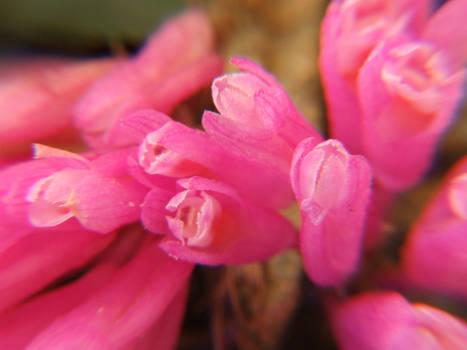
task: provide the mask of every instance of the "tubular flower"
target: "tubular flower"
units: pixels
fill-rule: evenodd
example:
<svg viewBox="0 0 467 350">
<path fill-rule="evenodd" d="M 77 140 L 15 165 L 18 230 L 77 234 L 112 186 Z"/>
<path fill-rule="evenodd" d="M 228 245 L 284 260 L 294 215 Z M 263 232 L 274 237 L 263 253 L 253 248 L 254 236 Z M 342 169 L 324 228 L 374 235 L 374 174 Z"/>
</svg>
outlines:
<svg viewBox="0 0 467 350">
<path fill-rule="evenodd" d="M 108 137 L 120 117 L 140 109 L 153 108 L 169 114 L 177 104 L 192 95 L 205 86 L 222 71 L 222 61 L 220 57 L 212 52 L 214 44 L 212 30 L 208 21 L 204 14 L 198 11 L 191 10 L 167 22 L 151 37 L 138 55 L 128 61 L 122 63 L 97 81 L 90 87 L 78 102 L 74 110 L 74 121 L 77 128 L 83 132 L 87 142 L 95 148 L 109 148 L 122 146 L 122 140 Z"/>
<path fill-rule="evenodd" d="M 402 349 L 400 350 L 420 349 L 459 350 L 464 349 L 467 341 L 467 324 L 460 320 L 442 311 L 423 304 L 411 304 L 396 292 L 375 292 L 361 295 L 350 299 L 334 307 L 332 311 L 331 321 L 333 329 L 340 347 L 345 350 Z"/>
<path fill-rule="evenodd" d="M 48 137 L 71 127 L 71 111 L 73 106 L 84 91 L 95 79 L 104 74 L 118 62 L 114 60 L 97 60 L 84 62 L 46 58 L 34 60 L 25 60 L 21 62 L 0 62 L 0 139 L 1 143 L 23 142 L 27 143 Z"/>
<path fill-rule="evenodd" d="M 113 233 L 101 236 L 78 227 L 62 227 L 51 229 L 36 229 L 26 236 L 18 240 L 7 248 L 3 248 L 0 252 L 0 310 L 4 310 L 36 293 L 66 273 L 75 269 L 80 268 L 86 264 L 109 245 L 115 237 Z"/>
<path fill-rule="evenodd" d="M 304 261 L 305 269 L 310 278 L 318 284 L 326 286 L 334 286 L 341 283 L 351 275 L 357 268 L 363 236 L 366 211 L 371 191 L 371 171 L 369 165 L 362 156 L 350 156 L 341 143 L 335 140 L 330 140 L 317 144 L 315 140 L 310 137 L 299 144 L 295 152 L 291 168 L 291 181 L 300 209 L 302 224 L 300 232 L 300 248 Z"/>
<path fill-rule="evenodd" d="M 141 349 L 149 347 L 160 349 L 172 349 L 177 338 L 179 328 L 187 293 L 187 284 L 193 265 L 183 262 L 174 261 L 157 248 L 154 243 L 147 242 L 130 262 L 124 266 L 102 287 L 69 312 L 61 316 L 38 334 L 28 345 L 25 349 L 49 349 L 52 343 L 55 349 L 76 349 L 80 348 L 93 349 Z"/>
<path fill-rule="evenodd" d="M 277 208 L 285 207 L 293 201 L 293 195 L 287 183 L 287 178 L 275 168 L 236 153 L 222 147 L 204 132 L 190 128 L 180 123 L 170 120 L 167 116 L 165 121 L 156 126 L 155 130 L 149 131 L 140 143 L 137 162 L 146 174 L 179 178 L 193 176 L 202 176 L 221 180 L 236 187 L 243 196 L 261 205 Z M 142 130 L 147 126 L 156 124 L 153 119 L 161 120 L 161 116 L 147 113 L 146 118 L 139 114 L 135 114 L 134 119 L 131 123 L 133 128 Z M 130 123 L 131 117 L 126 119 Z"/>
<path fill-rule="evenodd" d="M 237 57 L 231 59 L 231 63 L 240 68 L 243 72 L 224 75 L 215 79 L 212 85 L 212 94 L 214 103 L 220 114 L 205 112 L 203 116 L 203 126 L 207 133 L 221 144 L 252 159 L 275 166 L 287 173 L 289 168 L 293 152 L 297 144 L 305 138 L 311 136 L 321 140 L 321 137 L 297 110 L 285 91 L 272 75 L 267 72 L 255 63 L 247 59 Z"/>
<path fill-rule="evenodd" d="M 172 193 L 163 188 L 154 188 L 148 194 L 142 206 L 142 223 L 151 231 L 165 235 L 159 246 L 170 255 L 187 261 L 210 265 L 227 264 L 241 264 L 264 260 L 286 249 L 295 247 L 297 240 L 297 233 L 289 222 L 273 210 L 257 206 L 242 198 L 238 194 L 233 188 L 219 181 L 198 177 L 193 177 L 186 179 L 178 180 L 178 189 Z"/>
<path fill-rule="evenodd" d="M 463 298 L 467 298 L 467 266 L 466 262 L 467 250 L 467 239 L 466 235 L 467 227 L 467 160 L 465 156 L 451 171 L 437 193 L 428 205 L 409 233 L 408 240 L 403 249 L 402 265 L 404 274 L 409 280 L 422 287 L 437 291 L 454 294 Z"/>
<path fill-rule="evenodd" d="M 400 31 L 409 30 L 415 32 L 420 32 L 426 20 L 429 10 L 429 1 L 423 0 L 412 1 L 408 0 L 393 1 L 387 0 L 333 0 L 329 6 L 322 24 L 321 33 L 321 45 L 319 62 L 325 91 L 326 100 L 329 109 L 330 129 L 331 137 L 341 140 L 350 152 L 356 154 L 363 154 L 361 122 L 361 109 L 356 84 L 356 80 L 363 65 L 374 49 L 387 37 Z"/>
<path fill-rule="evenodd" d="M 321 65 L 331 111 L 332 136 L 342 139 L 351 151 L 365 155 L 373 166 L 375 178 L 390 191 L 400 191 L 414 185 L 430 166 L 435 145 L 453 117 L 456 106 L 462 95 L 462 89 L 465 73 L 462 66 L 467 58 L 467 50 L 463 44 L 466 32 L 462 30 L 463 20 L 461 13 L 465 13 L 466 5 L 465 0 L 455 0 L 447 3 L 435 12 L 429 19 L 424 19 L 427 11 L 419 11 L 429 2 L 393 2 L 406 12 L 392 11 L 393 15 L 398 14 L 395 19 L 385 12 L 391 5 L 375 7 L 374 12 L 365 12 L 365 17 L 371 15 L 367 20 L 362 20 L 360 31 L 366 35 L 380 26 L 384 27 L 384 35 L 378 35 L 364 59 L 353 70 L 354 76 L 350 81 L 339 73 L 339 64 L 333 56 L 338 57 L 339 46 L 334 43 L 341 39 L 346 43 L 353 42 L 340 37 L 338 28 L 346 23 L 339 15 L 339 11 L 345 12 L 345 4 L 360 3 L 347 0 L 341 8 L 336 2 L 329 11 L 328 18 L 323 27 L 323 41 Z M 375 21 L 376 14 L 386 13 L 384 21 Z M 436 30 L 446 26 L 454 31 Z"/>
<path fill-rule="evenodd" d="M 132 151 L 131 149 L 118 151 L 88 159 L 82 156 L 40 145 L 36 145 L 36 159 L 28 162 L 18 164 L 4 170 L 0 176 L 6 179 L 3 200 L 1 212 L 6 216 L 5 229 L 16 226 L 23 227 L 51 227 L 59 225 L 74 217 L 87 229 L 106 234 L 124 224 L 132 222 L 138 219 L 140 211 L 139 206 L 147 192 L 146 188 L 130 177 L 126 169 L 126 158 Z"/>
</svg>

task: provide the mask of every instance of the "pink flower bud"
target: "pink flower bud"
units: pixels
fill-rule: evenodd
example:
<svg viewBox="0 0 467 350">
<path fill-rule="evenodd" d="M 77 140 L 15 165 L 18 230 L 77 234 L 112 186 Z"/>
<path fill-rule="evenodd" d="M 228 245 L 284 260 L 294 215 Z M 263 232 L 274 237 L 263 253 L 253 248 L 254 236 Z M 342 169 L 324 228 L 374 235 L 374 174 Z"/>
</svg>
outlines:
<svg viewBox="0 0 467 350">
<path fill-rule="evenodd" d="M 363 235 L 363 228 L 366 216 L 366 211 L 371 191 L 371 171 L 369 165 L 363 157 L 350 155 L 339 141 L 329 140 L 316 145 L 316 140 L 309 138 L 300 143 L 295 152 L 291 170 L 291 183 L 301 210 L 302 224 L 300 235 L 300 247 L 306 271 L 311 279 L 320 285 L 331 286 L 341 283 L 353 273 L 357 266 L 359 258 Z"/>
<path fill-rule="evenodd" d="M 421 216 L 415 223 L 408 236 L 408 240 L 403 249 L 403 271 L 410 281 L 422 287 L 437 291 L 454 294 L 467 298 L 467 269 L 465 261 L 467 254 L 467 218 L 465 209 L 467 201 L 466 189 L 467 167 L 467 160 L 465 156 L 450 172 L 436 194 L 431 200 Z"/>
<path fill-rule="evenodd" d="M 391 349 L 410 350 L 414 349 L 459 350 L 464 349 L 467 341 L 467 324 L 460 320 L 442 311 L 423 304 L 410 304 L 400 295 L 394 292 L 375 292 L 357 296 L 334 307 L 332 311 L 331 323 L 339 345 L 343 350 L 387 350 Z"/>
</svg>

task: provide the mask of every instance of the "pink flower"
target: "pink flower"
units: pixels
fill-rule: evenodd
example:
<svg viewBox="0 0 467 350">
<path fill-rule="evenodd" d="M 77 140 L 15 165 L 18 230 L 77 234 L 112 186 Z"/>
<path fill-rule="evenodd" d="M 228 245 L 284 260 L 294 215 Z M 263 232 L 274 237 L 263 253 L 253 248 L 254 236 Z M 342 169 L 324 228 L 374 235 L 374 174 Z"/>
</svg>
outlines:
<svg viewBox="0 0 467 350">
<path fill-rule="evenodd" d="M 394 292 L 375 292 L 361 295 L 350 299 L 334 307 L 332 311 L 332 327 L 340 348 L 347 350 L 379 350 L 398 349 L 402 350 L 423 349 L 434 349 L 459 350 L 464 349 L 467 342 L 467 324 L 442 311 L 423 304 L 411 304 L 398 294 Z"/>
<path fill-rule="evenodd" d="M 187 261 L 210 265 L 227 264 L 241 264 L 264 260 L 286 249 L 294 247 L 297 242 L 297 232 L 288 221 L 273 210 L 255 205 L 240 197 L 235 189 L 222 182 L 199 177 L 192 177 L 177 181 L 177 189 L 173 192 L 165 188 L 156 187 L 149 192 L 142 206 L 142 221 L 146 228 L 155 233 L 165 234 L 159 246 L 170 255 Z"/>
<path fill-rule="evenodd" d="M 99 235 L 79 227 L 62 226 L 50 229 L 38 229 L 30 230 L 28 234 L 12 243 L 7 247 L 2 246 L 0 252 L 0 310 L 4 310 L 38 292 L 63 275 L 74 269 L 81 268 L 110 244 L 115 238 L 115 234 Z M 2 236 L 6 235 L 2 231 Z"/>
<path fill-rule="evenodd" d="M 230 59 L 232 63 L 243 71 L 242 72 L 224 75 L 214 80 L 212 87 L 213 100 L 220 114 L 209 112 L 204 113 L 202 123 L 207 133 L 221 144 L 236 152 L 244 155 L 249 159 L 260 161 L 287 173 L 289 168 L 293 152 L 297 144 L 305 138 L 311 136 L 321 140 L 321 137 L 297 110 L 285 91 L 272 75 L 250 60 L 238 57 Z"/>
<path fill-rule="evenodd" d="M 415 184 L 430 166 L 435 145 L 453 117 L 455 108 L 462 94 L 462 87 L 465 73 L 462 66 L 467 57 L 462 17 L 466 4 L 464 0 L 454 0 L 442 6 L 428 21 L 424 20 L 427 2 L 413 2 L 395 1 L 400 10 L 388 11 L 392 7 L 384 1 L 379 1 L 373 12 L 364 12 L 360 24 L 353 23 L 349 28 L 358 28 L 357 33 L 347 28 L 344 14 L 352 7 L 353 1 L 344 2 L 341 10 L 337 3 L 330 8 L 327 20 L 323 28 L 323 49 L 321 59 L 321 66 L 331 112 L 332 136 L 341 138 L 352 151 L 365 155 L 373 167 L 375 178 L 384 186 L 393 191 L 401 191 Z M 339 49 L 338 42 L 351 43 L 339 31 L 340 25 L 351 35 L 367 35 L 376 29 L 376 38 L 365 39 L 371 49 L 365 51 L 365 59 L 358 59 L 359 64 L 352 65 L 352 79 L 343 76 L 336 61 Z M 436 30 L 447 25 L 450 30 Z M 404 15 L 403 9 L 410 11 Z"/>
<path fill-rule="evenodd" d="M 362 113 L 356 88 L 356 80 L 362 67 L 372 51 L 387 37 L 400 31 L 406 30 L 420 32 L 426 20 L 429 9 L 429 1 L 423 0 L 369 0 L 333 0 L 329 6 L 322 24 L 321 33 L 321 46 L 319 63 L 328 106 L 331 136 L 342 141 L 350 152 L 356 154 L 362 154 L 364 150 L 362 143 L 361 117 Z"/>
<path fill-rule="evenodd" d="M 91 146 L 101 148 L 118 147 L 123 145 L 121 140 L 109 137 L 113 127 L 120 117 L 140 109 L 153 108 L 169 114 L 179 102 L 192 95 L 207 84 L 222 71 L 222 59 L 213 52 L 214 41 L 211 27 L 203 13 L 193 10 L 184 13 L 177 17 L 165 23 L 148 41 L 145 46 L 137 56 L 121 64 L 93 84 L 76 105 L 74 112 L 74 119 L 76 127 L 83 132 L 86 139 Z"/>
<path fill-rule="evenodd" d="M 403 249 L 402 267 L 405 275 L 412 282 L 419 286 L 433 290 L 455 294 L 464 298 L 467 298 L 467 235 L 467 157 L 463 157 L 449 173 L 446 179 L 428 205 L 421 216 L 415 223 L 408 236 L 408 240 Z"/>
<path fill-rule="evenodd" d="M 304 261 L 305 269 L 310 278 L 317 284 L 325 286 L 334 286 L 343 282 L 357 269 L 363 237 L 366 211 L 371 191 L 371 171 L 369 165 L 363 157 L 350 155 L 338 140 L 329 140 L 318 144 L 315 139 L 309 138 L 299 144 L 295 152 L 291 168 L 291 181 L 300 209 L 302 220 L 300 235 L 300 248 Z"/>
<path fill-rule="evenodd" d="M 162 114 L 150 110 L 137 112 L 126 117 L 118 128 L 120 138 L 131 138 L 125 135 L 133 135 L 133 142 L 139 142 L 138 158 L 131 161 L 139 164 L 146 176 L 151 175 L 181 178 L 195 175 L 217 179 L 235 186 L 239 191 L 241 195 L 261 205 L 276 208 L 281 208 L 290 204 L 293 200 L 293 195 L 285 175 L 273 167 L 234 152 L 216 142 L 204 132 L 189 127 L 174 121 Z"/>
<path fill-rule="evenodd" d="M 63 286 L 52 288 L 0 314 L 0 346 L 13 350 L 18 349 L 73 349 L 77 348 L 96 349 L 138 349 L 153 348 L 170 350 L 174 347 L 184 311 L 188 280 L 193 266 L 187 263 L 175 261 L 158 249 L 154 240 L 137 228 L 126 232 L 104 253 L 84 276 Z M 75 245 L 75 251 L 82 250 L 83 245 Z M 24 263 L 24 255 L 22 259 L 18 257 L 18 264 Z"/>
<path fill-rule="evenodd" d="M 71 126 L 71 109 L 78 98 L 89 85 L 94 80 L 109 70 L 115 64 L 116 60 L 77 61 L 61 59 L 43 58 L 35 60 L 26 60 L 18 62 L 1 62 L 0 69 L 0 141 L 4 143 L 37 141 L 45 137 L 49 137 L 59 132 L 63 132 Z"/>
<path fill-rule="evenodd" d="M 0 175 L 4 180 L 0 188 L 3 187 L 3 204 L 0 209 L 0 215 L 5 215 L 5 230 L 24 227 L 51 227 L 59 225 L 73 218 L 79 221 L 84 228 L 101 233 L 107 233 L 123 225 L 138 220 L 140 213 L 139 206 L 148 190 L 128 175 L 126 159 L 135 150 L 125 149 L 104 155 L 87 157 L 36 144 L 36 159 L 25 163 L 20 163 L 4 170 Z"/>
<path fill-rule="evenodd" d="M 126 265 L 121 268 L 108 283 L 68 313 L 60 317 L 37 335 L 28 345 L 26 349 L 60 349 L 75 349 L 79 348 L 94 349 L 131 349 L 154 348 L 168 350 L 174 347 L 183 315 L 185 300 L 187 293 L 187 284 L 193 265 L 188 263 L 175 261 L 159 250 L 154 243 L 144 245 L 133 259 Z"/>
</svg>

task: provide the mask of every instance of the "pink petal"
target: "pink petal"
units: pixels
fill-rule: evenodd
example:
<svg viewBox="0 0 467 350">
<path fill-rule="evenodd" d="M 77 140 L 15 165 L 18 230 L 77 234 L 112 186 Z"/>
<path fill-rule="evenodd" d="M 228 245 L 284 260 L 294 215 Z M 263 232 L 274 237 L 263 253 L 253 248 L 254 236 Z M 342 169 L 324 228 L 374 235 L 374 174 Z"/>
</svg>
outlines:
<svg viewBox="0 0 467 350">
<path fill-rule="evenodd" d="M 408 41 L 410 39 L 399 36 L 387 41 L 377 49 L 361 70 L 358 83 L 363 113 L 363 131 L 364 153 L 374 168 L 375 177 L 386 187 L 393 190 L 402 190 L 416 184 L 431 165 L 435 145 L 453 117 L 455 109 L 461 97 L 464 71 L 453 71 L 445 59 L 442 52 L 438 52 L 435 47 L 428 43 Z"/>
<path fill-rule="evenodd" d="M 154 325 L 162 320 L 167 320 L 163 315 L 173 300 L 185 289 L 193 266 L 187 263 L 175 261 L 160 251 L 152 244 L 146 244 L 133 260 L 122 268 L 106 286 L 85 302 L 63 317 L 58 319 L 30 343 L 27 349 L 50 349 L 52 345 L 54 349 L 70 349 L 85 348 L 90 350 L 125 349 L 132 344 L 136 344 Z M 174 327 L 167 331 L 171 338 L 176 336 L 179 323 L 169 319 L 169 323 Z M 180 316 L 181 312 L 175 311 Z"/>
<path fill-rule="evenodd" d="M 340 348 L 347 350 L 360 349 L 364 350 L 377 349 L 385 350 L 394 349 L 408 350 L 415 349 L 451 349 L 460 350 L 464 348 L 467 340 L 467 325 L 463 322 L 442 311 L 420 304 L 412 305 L 396 292 L 385 292 L 378 293 L 374 292 L 357 296 L 335 307 L 332 316 L 332 326 Z"/>
<path fill-rule="evenodd" d="M 0 174 L 0 251 L 8 246 L 22 236 L 31 232 L 32 227 L 28 221 L 29 202 L 25 199 L 31 187 L 38 181 L 46 177 L 50 176 L 55 172 L 59 171 L 68 166 L 83 168 L 84 164 L 80 160 L 69 158 L 48 158 L 22 162 L 3 169 Z"/>
<path fill-rule="evenodd" d="M 451 185 L 449 195 L 450 205 L 453 211 L 462 219 L 467 220 L 467 171 L 454 179 L 453 178 Z"/>
<path fill-rule="evenodd" d="M 85 228 L 102 233 L 107 233 L 123 225 L 138 220 L 140 213 L 139 204 L 143 202 L 147 189 L 130 179 L 119 179 L 103 176 L 91 170 L 84 170 L 68 169 L 56 173 L 35 183 L 29 192 L 27 198 L 31 203 L 29 207 L 29 217 L 33 225 L 39 227 L 48 227 L 57 225 L 74 216 Z"/>
<path fill-rule="evenodd" d="M 169 116 L 157 111 L 149 109 L 143 109 L 120 117 L 117 122 L 109 133 L 109 144 L 115 146 L 119 145 L 122 146 L 139 145 L 145 136 L 149 133 L 156 130 L 168 121 L 171 120 Z"/>
<path fill-rule="evenodd" d="M 467 237 L 465 233 L 467 229 L 467 220 L 462 216 L 463 204 L 466 197 L 461 195 L 463 187 L 459 188 L 459 179 L 463 179 L 467 171 L 467 158 L 464 157 L 449 173 L 446 179 L 441 185 L 438 191 L 424 210 L 421 216 L 415 223 L 409 233 L 408 240 L 403 249 L 403 271 L 410 281 L 421 287 L 436 291 L 453 294 L 467 298 L 467 266 L 466 262 L 467 252 Z"/>
<path fill-rule="evenodd" d="M 254 161 L 243 155 L 236 154 L 222 147 L 201 131 L 190 128 L 178 122 L 170 121 L 155 131 L 147 135 L 140 147 L 139 156 L 139 164 L 150 174 L 155 174 L 179 177 L 196 176 L 214 177 L 237 187 L 242 195 L 258 203 L 276 208 L 289 205 L 292 201 L 292 195 L 287 176 L 270 165 Z"/>
<path fill-rule="evenodd" d="M 451 62 L 454 67 L 460 67 L 464 65 L 467 60 L 467 34 L 465 30 L 464 16 L 467 12 L 467 1 L 463 0 L 451 0 L 443 5 L 430 19 L 425 28 L 423 34 L 423 39 L 434 43 L 450 56 Z"/>
<path fill-rule="evenodd" d="M 167 225 L 167 221 L 165 217 L 166 213 L 165 207 L 175 192 L 175 188 L 171 189 L 163 187 L 156 187 L 149 192 L 141 206 L 142 210 L 141 215 L 141 220 L 144 227 L 151 232 L 161 234 L 167 234 L 170 232 Z"/>
<path fill-rule="evenodd" d="M 120 118 L 139 109 L 155 108 L 167 113 L 171 111 L 179 102 L 193 94 L 202 87 L 208 85 L 211 80 L 222 71 L 222 63 L 219 57 L 211 53 L 213 49 L 212 33 L 207 19 L 200 11 L 189 11 L 165 23 L 149 40 L 146 46 L 138 56 L 120 65 L 93 85 L 81 99 L 76 106 L 74 112 L 74 121 L 76 126 L 85 133 L 86 140 L 94 147 L 106 148 L 120 146 L 118 138 L 111 138 L 113 128 Z M 122 139 L 124 145 L 128 140 Z"/>
<path fill-rule="evenodd" d="M 50 59 L 42 59 L 19 62 L 4 62 L 0 70 L 0 110 L 2 111 L 0 119 L 0 141 L 30 141 L 49 136 L 70 126 L 71 122 L 71 108 L 78 97 L 91 82 L 114 65 L 115 61 L 107 60 L 80 62 L 68 60 Z"/>
<path fill-rule="evenodd" d="M 388 35 L 407 30 L 412 30 L 417 33 L 421 31 L 428 15 L 430 2 L 425 0 L 409 1 L 402 1 L 379 0 L 375 1 L 333 1 L 329 6 L 322 24 L 321 33 L 321 45 L 319 62 L 330 119 L 330 132 L 332 137 L 341 140 L 352 154 L 360 154 L 364 151 L 361 143 L 362 135 L 362 119 L 358 98 L 358 93 L 355 87 L 355 81 L 360 69 L 372 50 Z"/>
<path fill-rule="evenodd" d="M 109 281 L 115 271 L 115 267 L 108 264 L 99 267 L 88 273 L 77 281 L 55 290 L 38 296 L 5 312 L 0 315 L 0 347 L 4 349 L 15 350 L 24 349 L 27 344 L 40 332 L 47 327 L 58 317 L 67 313 L 84 301 Z"/>
<path fill-rule="evenodd" d="M 59 229 L 39 230 L 23 238 L 7 249 L 1 252 L 0 257 L 0 310 L 5 309 L 40 290 L 64 274 L 85 264 L 98 253 L 108 246 L 115 237 L 114 233 L 104 236 L 80 229 L 63 228 Z"/>
<path fill-rule="evenodd" d="M 203 117 L 203 126 L 208 134 L 222 143 L 228 144 L 237 143 L 236 148 L 245 154 L 256 159 L 271 162 L 275 165 L 288 167 L 295 146 L 303 139 L 309 136 L 321 137 L 297 110 L 285 91 L 272 76 L 255 63 L 243 58 L 234 58 L 231 62 L 239 66 L 244 72 L 229 74 L 215 79 L 212 85 L 213 100 L 221 116 L 206 112 Z"/>
</svg>

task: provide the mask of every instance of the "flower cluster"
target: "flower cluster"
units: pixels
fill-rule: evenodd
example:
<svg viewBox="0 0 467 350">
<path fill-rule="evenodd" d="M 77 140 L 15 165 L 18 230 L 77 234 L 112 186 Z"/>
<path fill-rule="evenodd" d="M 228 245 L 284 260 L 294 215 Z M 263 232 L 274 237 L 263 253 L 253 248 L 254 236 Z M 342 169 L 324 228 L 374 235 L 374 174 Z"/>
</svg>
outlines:
<svg viewBox="0 0 467 350">
<path fill-rule="evenodd" d="M 333 137 L 327 141 L 305 120 L 277 80 L 254 61 L 238 57 L 230 59 L 240 72 L 222 75 L 222 60 L 213 50 L 213 33 L 204 14 L 193 9 L 165 23 L 134 58 L 84 62 L 45 60 L 15 64 L 13 69 L 0 70 L 0 139 L 12 150 L 2 154 L 0 175 L 0 349 L 172 349 L 177 340 L 193 265 L 242 264 L 263 261 L 287 249 L 299 249 L 307 276 L 318 286 L 344 288 L 359 270 L 362 249 L 371 234 L 378 235 L 380 223 L 393 194 L 417 183 L 430 165 L 436 142 L 452 118 L 462 90 L 467 49 L 460 44 L 463 35 L 449 35 L 463 25 L 456 11 L 467 12 L 466 0 L 452 0 L 432 15 L 427 1 L 333 0 L 323 22 L 321 66 Z M 378 292 L 340 300 L 332 297 L 328 302 L 331 325 L 343 349 L 460 349 L 467 344 L 467 325 L 449 314 L 424 305 L 412 305 L 396 292 Z M 467 297 L 465 246 L 467 223 L 467 160 L 461 161 L 412 230 L 404 250 L 400 274 L 408 284 Z M 218 112 L 204 111 L 200 128 L 193 116 L 176 121 L 175 108 L 212 82 L 212 99 Z M 78 133 L 84 141 L 81 153 L 44 145 L 53 143 L 57 134 Z M 298 204 L 302 223 L 298 229 L 281 214 L 282 210 Z M 25 161 L 22 145 L 35 141 L 33 159 Z M 447 31 L 436 29 L 449 22 Z"/>
</svg>

